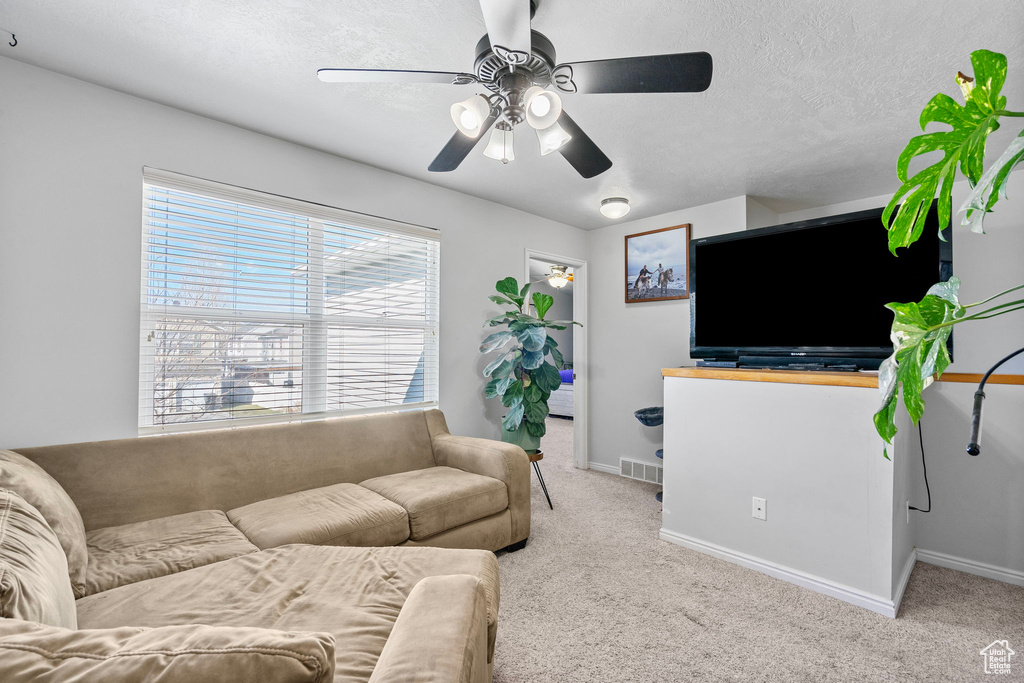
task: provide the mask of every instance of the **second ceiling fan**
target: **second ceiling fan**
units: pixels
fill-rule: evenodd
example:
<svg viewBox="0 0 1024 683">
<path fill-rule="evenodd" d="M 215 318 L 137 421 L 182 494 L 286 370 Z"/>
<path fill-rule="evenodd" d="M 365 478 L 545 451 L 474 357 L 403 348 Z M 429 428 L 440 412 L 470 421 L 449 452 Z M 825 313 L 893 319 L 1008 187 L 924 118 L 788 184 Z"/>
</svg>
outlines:
<svg viewBox="0 0 1024 683">
<path fill-rule="evenodd" d="M 438 83 L 460 85 L 478 84 L 490 92 L 475 95 L 451 106 L 451 116 L 458 130 L 428 167 L 431 172 L 454 171 L 489 129 L 494 128 L 483 154 L 507 164 L 514 159 L 513 142 L 514 128 L 524 121 L 537 132 L 542 156 L 557 151 L 586 179 L 607 171 L 613 163 L 563 109 L 557 91 L 568 93 L 661 93 L 702 92 L 711 85 L 713 59 L 705 51 L 556 64 L 554 47 L 546 37 L 531 29 L 530 22 L 536 10 L 536 0 L 479 0 L 487 31 L 477 44 L 474 73 L 428 71 L 327 68 L 318 70 L 318 77 L 325 82 L 383 82 Z"/>
</svg>

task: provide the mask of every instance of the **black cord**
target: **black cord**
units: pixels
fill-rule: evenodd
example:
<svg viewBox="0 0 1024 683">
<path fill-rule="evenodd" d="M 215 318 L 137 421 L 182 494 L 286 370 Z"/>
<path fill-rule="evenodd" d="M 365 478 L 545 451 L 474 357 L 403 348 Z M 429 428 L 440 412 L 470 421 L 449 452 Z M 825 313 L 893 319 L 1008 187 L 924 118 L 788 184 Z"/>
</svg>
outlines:
<svg viewBox="0 0 1024 683">
<path fill-rule="evenodd" d="M 925 457 L 925 453 L 923 439 L 922 420 L 919 420 L 918 425 L 920 447 L 921 449 L 922 463 L 927 494 L 928 504 L 928 509 L 923 509 L 913 506 L 909 506 L 910 511 L 911 510 L 919 511 L 923 513 L 930 513 L 932 504 Z"/>
</svg>

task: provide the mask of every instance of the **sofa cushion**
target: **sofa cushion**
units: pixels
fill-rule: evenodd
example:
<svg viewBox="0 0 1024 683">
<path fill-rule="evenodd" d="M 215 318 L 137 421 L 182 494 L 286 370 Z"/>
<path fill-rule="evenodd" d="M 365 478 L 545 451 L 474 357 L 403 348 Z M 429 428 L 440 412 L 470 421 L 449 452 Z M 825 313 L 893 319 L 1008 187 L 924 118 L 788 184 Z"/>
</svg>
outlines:
<svg viewBox="0 0 1024 683">
<path fill-rule="evenodd" d="M 508 507 L 507 489 L 504 483 L 492 478 L 442 466 L 398 473 L 366 480 L 361 485 L 402 506 L 409 513 L 410 539 L 422 540 L 441 532 L 504 510 Z"/>
<path fill-rule="evenodd" d="M 222 511 L 209 510 L 188 513 L 88 532 L 89 567 L 85 592 L 89 595 L 123 585 L 178 572 L 259 551 L 239 530 L 233 526 Z"/>
<path fill-rule="evenodd" d="M 72 629 L 77 628 L 75 599 L 68 576 L 66 556 L 56 535 L 39 512 L 16 493 L 7 489 L 0 489 L 0 617 L 7 619 L 19 619 Z"/>
<path fill-rule="evenodd" d="M 497 559 L 490 551 L 428 548 L 370 548 L 293 545 L 266 550 L 184 572 L 125 586 L 78 600 L 80 628 L 105 628 L 123 625 L 156 627 L 177 624 L 201 623 L 218 626 L 246 625 L 287 630 L 325 630 L 336 637 L 336 681 L 367 681 L 407 597 L 420 578 L 465 573 L 482 580 L 487 600 L 488 638 L 493 652 L 499 596 Z"/>
<path fill-rule="evenodd" d="M 72 587 L 76 597 L 84 596 L 88 556 L 83 520 L 75 504 L 61 485 L 40 466 L 18 453 L 12 451 L 0 450 L 0 487 L 15 491 L 39 512 L 54 531 L 65 553 Z"/>
<path fill-rule="evenodd" d="M 348 482 L 265 500 L 228 511 L 226 516 L 251 542 L 262 549 L 295 543 L 352 546 L 387 546 L 400 544 L 409 537 L 408 516 L 404 508 L 363 487 Z"/>
<path fill-rule="evenodd" d="M 334 638 L 328 633 L 295 633 L 248 627 L 234 628 L 188 625 L 148 629 L 125 627 L 97 630 L 70 630 L 17 621 L 0 623 L 0 679 L 7 683 L 23 683 L 42 681 L 116 681 L 120 683 L 175 683 L 257 681 L 272 681 L 286 683 L 329 683 L 333 680 Z"/>
</svg>

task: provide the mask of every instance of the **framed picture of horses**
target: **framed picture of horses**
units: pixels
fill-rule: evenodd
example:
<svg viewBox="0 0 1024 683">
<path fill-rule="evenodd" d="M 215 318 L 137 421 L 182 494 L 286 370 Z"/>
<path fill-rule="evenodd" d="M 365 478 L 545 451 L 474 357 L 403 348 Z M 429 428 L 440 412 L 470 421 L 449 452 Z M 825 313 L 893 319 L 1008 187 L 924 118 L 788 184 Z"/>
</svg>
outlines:
<svg viewBox="0 0 1024 683">
<path fill-rule="evenodd" d="M 689 298 L 688 277 L 688 261 L 691 224 L 685 224 L 625 236 L 625 303 L 631 303 Z"/>
</svg>

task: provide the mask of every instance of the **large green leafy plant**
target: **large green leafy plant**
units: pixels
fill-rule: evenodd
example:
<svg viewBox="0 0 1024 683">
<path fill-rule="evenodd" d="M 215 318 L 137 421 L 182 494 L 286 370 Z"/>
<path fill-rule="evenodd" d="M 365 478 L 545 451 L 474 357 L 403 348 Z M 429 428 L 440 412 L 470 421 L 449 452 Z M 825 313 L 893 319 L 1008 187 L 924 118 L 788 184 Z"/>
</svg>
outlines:
<svg viewBox="0 0 1024 683">
<path fill-rule="evenodd" d="M 1000 94 L 1008 73 L 1005 55 L 981 49 L 971 54 L 974 78 L 958 73 L 956 78 L 965 99 L 963 106 L 947 94 L 937 94 L 929 101 L 919 117 L 922 130 L 930 123 L 945 123 L 950 129 L 924 133 L 911 139 L 897 161 L 897 173 L 902 185 L 885 208 L 882 219 L 888 231 L 889 248 L 895 255 L 898 248 L 909 246 L 921 236 L 933 200 L 936 196 L 940 234 L 951 222 L 953 184 L 959 172 L 967 179 L 972 189 L 959 211 L 965 213 L 963 224 L 973 232 L 984 233 L 983 220 L 1001 198 L 1005 199 L 1009 174 L 1024 158 L 1024 129 L 987 171 L 983 171 L 987 139 L 1005 117 L 1024 117 L 1024 113 L 1006 109 L 1006 98 Z M 947 342 L 955 324 L 986 319 L 1024 308 L 1024 299 L 1006 300 L 1006 295 L 1024 288 L 1024 283 L 970 305 L 959 302 L 960 279 L 953 277 L 932 287 L 920 302 L 890 303 L 887 307 L 895 313 L 891 334 L 895 353 L 881 365 L 879 379 L 883 403 L 874 417 L 875 428 L 888 444 L 897 431 L 894 420 L 900 386 L 907 411 L 915 424 L 923 415 L 925 407 L 921 392 L 937 377 L 941 375 L 951 362 Z M 916 156 L 941 151 L 942 158 L 910 176 L 909 167 Z"/>
<path fill-rule="evenodd" d="M 558 368 L 565 362 L 556 342 L 548 335 L 547 329 L 564 330 L 575 321 L 549 321 L 544 318 L 554 301 L 551 295 L 536 292 L 531 295 L 536 316 L 528 314 L 530 283 L 526 284 L 520 289 L 516 278 L 508 277 L 496 283 L 497 295 L 488 296 L 493 303 L 508 307 L 505 312 L 485 322 L 485 326 L 494 327 L 505 326 L 506 329 L 489 334 L 480 345 L 480 353 L 499 352 L 498 357 L 488 364 L 483 373 L 489 380 L 485 388 L 486 398 L 499 398 L 507 411 L 502 421 L 503 428 L 510 433 L 524 428 L 530 436 L 537 438 L 544 436 L 546 429 L 545 420 L 549 412 L 547 401 L 551 393 L 561 385 L 561 379 Z"/>
</svg>

